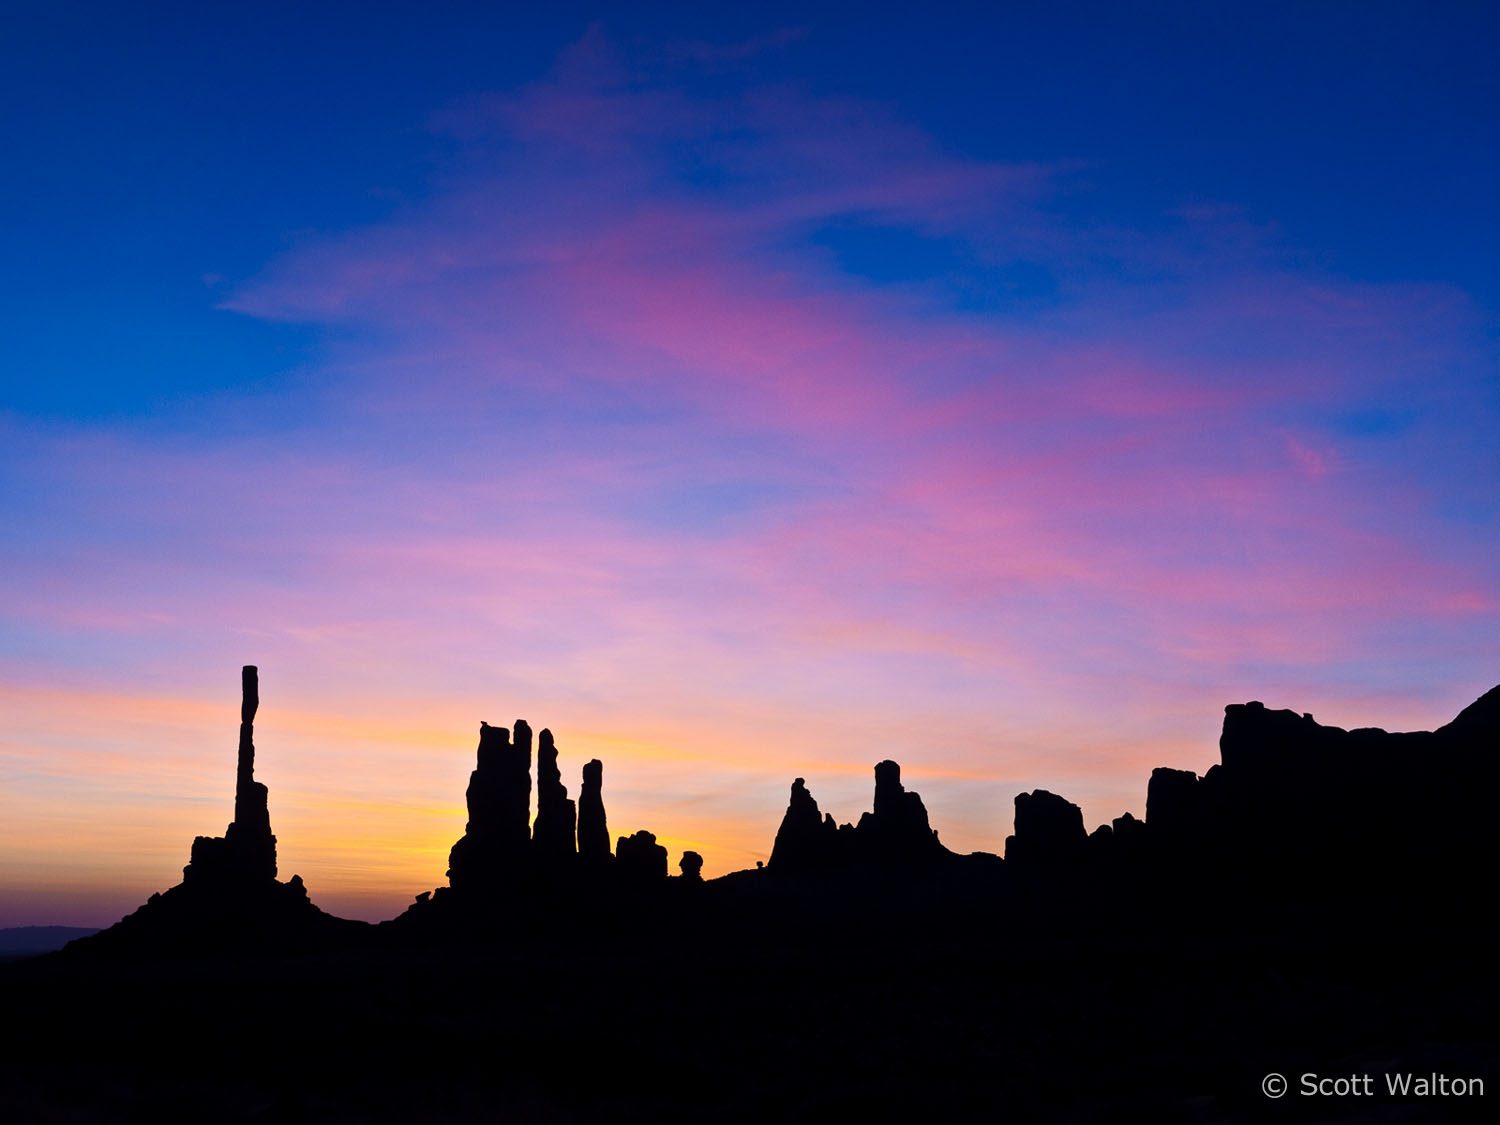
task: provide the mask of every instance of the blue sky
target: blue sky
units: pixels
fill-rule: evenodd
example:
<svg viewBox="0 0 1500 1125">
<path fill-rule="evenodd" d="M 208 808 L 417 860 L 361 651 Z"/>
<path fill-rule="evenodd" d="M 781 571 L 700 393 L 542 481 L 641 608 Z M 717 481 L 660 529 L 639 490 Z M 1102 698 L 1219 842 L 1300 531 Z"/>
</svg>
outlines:
<svg viewBox="0 0 1500 1125">
<path fill-rule="evenodd" d="M 1486 5 L 1332 4 L 862 5 L 859 18 L 804 5 L 424 5 L 95 5 L 62 3 L 13 5 L 1 47 L 8 112 L 0 133 L 12 170 L 0 190 L 6 221 L 6 352 L 29 371 L 6 390 L 12 404 L 64 414 L 151 409 L 157 397 L 214 385 L 253 385 L 302 356 L 306 338 L 213 313 L 202 278 L 242 279 L 300 233 L 374 221 L 402 200 L 423 196 L 450 143 L 428 130 L 433 114 L 470 94 L 543 76 L 560 48 L 593 25 L 658 61 L 687 85 L 710 89 L 754 72 L 760 81 L 882 102 L 938 144 L 989 160 L 1075 163 L 1076 192 L 1051 203 L 1076 223 L 1151 226 L 1182 206 L 1233 206 L 1320 267 L 1371 280 L 1439 280 L 1459 285 L 1492 308 L 1496 298 L 1497 70 L 1488 63 L 1497 17 Z M 125 363 L 130 377 L 79 383 L 105 354 Z M 686 63 L 718 52 L 707 68 Z"/>
</svg>

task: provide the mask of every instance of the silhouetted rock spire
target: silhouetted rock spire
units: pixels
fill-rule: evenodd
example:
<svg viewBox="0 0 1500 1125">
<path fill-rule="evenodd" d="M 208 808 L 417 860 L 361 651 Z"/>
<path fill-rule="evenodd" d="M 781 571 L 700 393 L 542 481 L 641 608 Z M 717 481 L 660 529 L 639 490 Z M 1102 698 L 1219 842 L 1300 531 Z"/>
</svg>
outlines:
<svg viewBox="0 0 1500 1125">
<path fill-rule="evenodd" d="M 242 670 L 242 702 L 238 752 L 235 818 L 226 833 L 230 851 L 246 873 L 255 878 L 276 878 L 275 837 L 271 833 L 268 809 L 268 788 L 254 780 L 253 722 L 259 705 L 257 666 L 244 666 Z"/>
<path fill-rule="evenodd" d="M 575 853 L 575 804 L 568 798 L 557 763 L 558 754 L 551 731 L 544 728 L 539 735 L 537 753 L 537 813 L 533 829 L 533 847 L 539 859 L 545 864 L 555 865 L 569 861 Z"/>
<path fill-rule="evenodd" d="M 880 862 L 924 862 L 949 854 L 939 841 L 936 833 L 930 826 L 927 812 L 919 795 L 905 790 L 902 784 L 899 763 L 886 759 L 875 766 L 875 791 L 873 812 L 863 814 L 855 830 L 855 841 L 862 857 Z"/>
<path fill-rule="evenodd" d="M 801 777 L 793 781 L 788 807 L 777 833 L 769 863 L 770 870 L 781 872 L 792 872 L 812 870 L 828 866 L 834 860 L 838 844 L 836 826 L 831 816 L 824 818 Z"/>
<path fill-rule="evenodd" d="M 242 671 L 242 699 L 238 749 L 234 819 L 228 826 L 225 837 L 198 837 L 194 840 L 189 864 L 184 870 L 184 881 L 274 880 L 277 873 L 276 840 L 270 829 L 267 786 L 254 780 L 253 726 L 259 703 L 257 666 L 243 666 Z"/>
<path fill-rule="evenodd" d="M 277 882 L 276 839 L 270 830 L 267 786 L 254 780 L 254 722 L 259 703 L 257 667 L 242 668 L 242 698 L 236 778 L 235 815 L 224 837 L 196 837 L 182 883 L 156 895 L 114 926 L 77 944 L 81 953 L 161 955 L 170 952 L 198 955 L 228 951 L 309 950 L 337 943 L 366 928 L 365 924 L 330 917 L 310 902 L 301 878 L 295 874 L 285 883 Z"/>
<path fill-rule="evenodd" d="M 611 857 L 610 840 L 602 794 L 602 762 L 595 758 L 585 764 L 582 771 L 582 785 L 579 799 L 577 836 L 579 857 L 588 865 L 597 867 L 608 863 Z"/>
</svg>

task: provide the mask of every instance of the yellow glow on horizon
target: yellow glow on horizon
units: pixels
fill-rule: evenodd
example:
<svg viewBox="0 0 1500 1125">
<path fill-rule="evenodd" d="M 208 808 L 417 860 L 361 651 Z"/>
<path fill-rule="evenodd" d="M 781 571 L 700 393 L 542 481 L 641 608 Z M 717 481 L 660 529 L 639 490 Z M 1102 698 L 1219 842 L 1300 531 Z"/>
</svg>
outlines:
<svg viewBox="0 0 1500 1125">
<path fill-rule="evenodd" d="M 768 859 L 793 777 L 805 777 L 821 811 L 852 824 L 872 805 L 874 762 L 889 758 L 901 762 L 905 786 L 921 794 L 943 842 L 956 851 L 1002 851 L 1016 793 L 1046 787 L 1081 805 L 1088 828 L 1128 811 L 1142 815 L 1148 770 L 1157 764 L 1204 771 L 1216 758 L 1216 714 L 1190 716 L 1205 732 L 1099 737 L 1077 719 L 999 728 L 960 716 L 939 726 L 919 718 L 845 728 L 816 715 L 767 733 L 760 721 L 697 727 L 690 716 L 624 716 L 613 722 L 595 708 L 582 707 L 577 727 L 533 720 L 556 733 L 564 784 L 576 801 L 582 764 L 593 757 L 605 762 L 604 794 L 611 841 L 646 828 L 669 850 L 669 868 L 675 875 L 683 850 L 702 854 L 708 880 Z M 0 880 L 23 896 L 68 894 L 133 905 L 177 883 L 195 835 L 221 835 L 233 814 L 233 778 L 238 719 L 237 682 L 203 695 L 0 686 L 0 703 L 9 719 L 0 747 L 11 791 L 24 797 L 0 823 Z M 290 707 L 264 681 L 256 724 L 257 778 L 267 785 L 282 878 L 301 874 L 314 901 L 333 912 L 375 920 L 395 916 L 419 893 L 445 885 L 448 851 L 465 831 L 463 794 L 475 761 L 480 707 L 471 699 L 329 696 L 327 708 L 312 708 L 302 684 L 289 685 Z M 567 707 L 545 698 L 531 713 L 544 720 Z M 1128 784 L 1098 782 L 1108 766 L 1130 774 Z"/>
</svg>

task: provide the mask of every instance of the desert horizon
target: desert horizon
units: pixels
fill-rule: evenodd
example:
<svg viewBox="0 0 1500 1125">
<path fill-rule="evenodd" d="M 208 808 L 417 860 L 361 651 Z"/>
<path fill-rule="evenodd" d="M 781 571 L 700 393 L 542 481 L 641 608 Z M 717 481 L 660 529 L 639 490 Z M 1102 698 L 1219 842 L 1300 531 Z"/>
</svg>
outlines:
<svg viewBox="0 0 1500 1125">
<path fill-rule="evenodd" d="M 280 846 L 290 868 L 301 873 L 318 901 L 335 914 L 373 923 L 396 915 L 420 892 L 443 884 L 449 845 L 461 834 L 465 817 L 461 799 L 434 810 L 413 808 L 409 800 L 382 804 L 331 794 L 335 805 L 367 821 L 360 838 L 373 846 L 361 853 L 358 842 L 327 840 L 328 826 L 318 824 L 319 806 L 298 807 L 297 796 L 283 797 L 272 773 L 272 813 L 283 827 Z M 704 857 L 707 879 L 751 868 L 770 857 L 774 826 L 783 811 L 790 776 L 776 785 L 765 769 L 758 774 L 770 791 L 758 795 L 767 819 L 733 824 L 688 811 L 676 825 L 663 818 L 676 810 L 639 799 L 654 771 L 669 772 L 674 762 L 690 768 L 706 755 L 679 751 L 639 768 L 629 753 L 641 743 L 584 731 L 574 741 L 558 738 L 565 762 L 564 781 L 575 793 L 582 762 L 595 757 L 624 761 L 611 769 L 611 804 L 622 807 L 622 824 L 637 820 L 676 855 L 691 849 Z M 113 872 L 106 889 L 86 882 L 66 886 L 69 874 L 45 863 L 31 864 L 36 880 L 63 880 L 46 888 L 68 905 L 47 912 L 45 895 L 16 895 L 0 927 L 67 926 L 104 928 L 152 894 L 180 881 L 182 835 L 171 840 L 168 828 L 188 828 L 188 838 L 213 831 L 214 776 L 192 777 L 205 793 L 178 815 L 132 826 L 143 841 L 158 837 L 149 867 L 136 854 L 134 870 Z M 904 776 L 921 787 L 944 842 L 957 851 L 1003 854 L 1013 812 L 1003 778 L 921 766 L 933 753 L 919 741 L 907 746 L 886 742 L 872 744 L 873 752 L 904 750 Z M 867 765 L 787 762 L 785 766 L 823 796 L 822 805 L 841 820 L 854 820 L 868 804 L 871 762 Z M 1145 777 L 1156 765 L 1204 773 L 1218 757 L 1218 728 L 1209 743 L 1178 760 L 1143 761 L 1136 801 L 1096 814 L 1106 797 L 1080 802 L 1089 831 L 1127 812 L 1145 819 Z M 279 715 L 274 698 L 261 714 L 260 760 L 273 770 L 288 757 L 271 740 L 308 717 Z M 1435 730 L 1460 710 L 1461 705 L 1445 718 L 1436 715 L 1425 724 L 1389 727 L 1360 715 L 1341 723 L 1326 715 L 1317 717 L 1326 726 Z M 229 809 L 227 753 L 203 749 L 203 761 L 219 760 L 217 805 Z M 446 762 L 459 796 L 474 753 L 471 745 Z M 371 732 L 379 723 L 366 717 L 347 724 L 333 717 L 313 728 L 349 730 Z M 1094 792 L 1088 777 L 1070 777 L 1054 790 L 1076 801 L 1073 791 Z M 224 718 L 233 705 L 220 706 L 217 725 L 204 704 L 203 722 L 220 728 L 212 742 L 225 744 Z M 113 912 L 86 904 L 103 891 L 116 904 Z M 1018 778 L 1010 788 L 1021 791 L 1048 787 Z M 97 838 L 76 828 L 73 837 L 98 847 Z M 343 761 L 357 767 L 357 750 Z M 419 737 L 432 738 L 434 733 L 418 729 Z M 382 761 L 372 754 L 370 769 Z"/>
</svg>

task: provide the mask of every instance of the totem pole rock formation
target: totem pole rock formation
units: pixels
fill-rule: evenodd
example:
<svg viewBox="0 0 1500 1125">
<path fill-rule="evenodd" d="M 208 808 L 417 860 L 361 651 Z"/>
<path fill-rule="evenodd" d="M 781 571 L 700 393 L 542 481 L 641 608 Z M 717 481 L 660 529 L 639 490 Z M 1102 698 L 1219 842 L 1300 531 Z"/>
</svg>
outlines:
<svg viewBox="0 0 1500 1125">
<path fill-rule="evenodd" d="M 257 667 L 242 668 L 242 696 L 234 818 L 223 837 L 196 837 L 182 883 L 156 895 L 113 927 L 69 945 L 70 954 L 83 956 L 160 955 L 166 951 L 194 955 L 229 952 L 300 951 L 326 948 L 355 939 L 368 925 L 327 915 L 309 900 L 305 886 L 297 874 L 284 883 L 277 880 L 276 840 L 269 823 L 267 786 L 254 780 L 254 721 L 259 703 Z"/>
<path fill-rule="evenodd" d="M 239 737 L 234 818 L 223 837 L 196 837 L 193 843 L 190 862 L 184 869 L 184 883 L 230 880 L 274 880 L 277 874 L 276 840 L 270 829 L 267 786 L 254 780 L 254 760 L 253 725 L 259 702 L 257 666 L 244 666 L 242 670 L 242 701 Z"/>
</svg>

